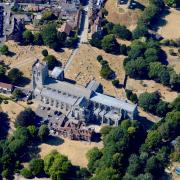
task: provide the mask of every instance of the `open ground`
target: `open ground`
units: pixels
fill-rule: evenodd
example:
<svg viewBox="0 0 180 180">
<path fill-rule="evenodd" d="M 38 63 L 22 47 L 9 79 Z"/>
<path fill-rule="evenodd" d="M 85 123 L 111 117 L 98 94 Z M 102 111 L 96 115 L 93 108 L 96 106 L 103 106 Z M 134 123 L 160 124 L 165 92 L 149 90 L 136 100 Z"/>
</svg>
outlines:
<svg viewBox="0 0 180 180">
<path fill-rule="evenodd" d="M 23 73 L 25 77 L 30 78 L 31 76 L 31 74 L 32 64 L 38 59 L 42 60 L 43 58 L 41 52 L 43 49 L 47 49 L 49 53 L 49 54 L 53 55 L 61 62 L 64 67 L 68 59 L 72 52 L 72 50 L 66 48 L 61 51 L 63 52 L 56 52 L 53 50 L 45 46 L 21 46 L 16 43 L 17 42 L 11 41 L 6 42 L 6 46 L 7 44 L 12 55 L 10 56 L 0 56 L 0 60 L 3 60 L 5 64 L 9 65 L 10 68 L 16 68 L 20 69 Z"/>
<path fill-rule="evenodd" d="M 74 141 L 67 139 L 51 138 L 46 144 L 42 144 L 39 146 L 40 150 L 40 155 L 43 159 L 43 157 L 48 154 L 53 150 L 56 150 L 62 154 L 66 155 L 71 161 L 73 165 L 83 167 L 87 167 L 88 159 L 87 161 L 86 155 L 89 150 L 94 147 L 102 148 L 103 146 L 102 142 L 97 142 L 99 143 L 94 142 L 88 143 L 90 142 L 80 141 Z"/>
<path fill-rule="evenodd" d="M 117 0 L 107 0 L 106 5 L 105 3 L 105 8 L 106 8 L 108 12 L 108 16 L 107 17 L 108 21 L 112 22 L 116 24 L 126 25 L 131 30 L 135 28 L 138 18 L 141 14 L 141 10 L 137 9 L 133 10 L 128 9 L 127 6 L 128 5 L 123 5 L 117 6 Z M 143 1 L 145 0 L 141 0 Z"/>
<path fill-rule="evenodd" d="M 159 27 L 157 32 L 162 35 L 165 39 L 175 39 L 180 38 L 180 23 L 179 19 L 180 15 L 180 11 L 173 8 L 169 8 L 171 9 L 168 9 L 166 14 L 164 15 L 162 19 L 160 19 L 156 26 L 158 26 Z"/>
</svg>

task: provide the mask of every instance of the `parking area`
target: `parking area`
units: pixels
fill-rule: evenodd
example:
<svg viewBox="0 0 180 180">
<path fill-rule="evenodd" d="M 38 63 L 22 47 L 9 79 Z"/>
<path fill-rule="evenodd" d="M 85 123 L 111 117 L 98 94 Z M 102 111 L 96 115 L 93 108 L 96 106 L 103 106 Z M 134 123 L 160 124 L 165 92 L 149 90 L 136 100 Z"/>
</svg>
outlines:
<svg viewBox="0 0 180 180">
<path fill-rule="evenodd" d="M 55 110 L 50 107 L 45 106 L 43 105 L 39 105 L 36 111 L 36 114 L 43 119 L 42 120 L 40 123 L 41 124 L 45 124 L 49 125 L 50 122 L 60 121 L 64 118 L 64 114 L 63 116 L 62 112 Z"/>
</svg>

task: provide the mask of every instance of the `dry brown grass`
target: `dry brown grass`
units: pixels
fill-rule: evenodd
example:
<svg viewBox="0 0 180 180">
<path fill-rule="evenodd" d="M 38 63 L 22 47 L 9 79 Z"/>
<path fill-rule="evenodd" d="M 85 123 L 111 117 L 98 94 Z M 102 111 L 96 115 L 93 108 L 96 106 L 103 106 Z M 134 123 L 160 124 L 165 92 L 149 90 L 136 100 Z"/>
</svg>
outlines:
<svg viewBox="0 0 180 180">
<path fill-rule="evenodd" d="M 118 56 L 106 53 L 102 50 L 92 47 L 89 45 L 83 44 L 85 45 L 81 45 L 71 64 L 66 72 L 66 77 L 75 80 L 78 84 L 85 85 L 90 81 L 90 80 L 95 79 L 103 85 L 104 89 L 104 93 L 114 96 L 123 97 L 124 95 L 122 89 L 115 90 L 113 86 L 111 81 L 108 81 L 100 77 L 100 70 L 101 66 L 99 62 L 96 59 L 98 55 L 102 55 L 104 59 L 108 61 L 110 66 L 116 73 L 117 77 L 120 81 L 122 83 L 124 79 L 125 74 L 123 68 L 123 62 L 124 56 Z"/>
<path fill-rule="evenodd" d="M 105 3 L 105 8 L 106 8 L 108 12 L 108 16 L 107 17 L 108 21 L 112 22 L 116 24 L 120 24 L 125 25 L 131 30 L 135 28 L 137 20 L 141 13 L 141 11 L 136 9 L 137 10 L 133 10 L 127 9 L 127 7 L 128 6 L 124 5 L 117 6 L 117 0 L 107 0 L 106 5 Z"/>
<path fill-rule="evenodd" d="M 19 68 L 24 74 L 24 76 L 29 78 L 31 77 L 31 73 L 32 65 L 35 61 L 37 59 L 42 59 L 43 57 L 41 53 L 41 52 L 43 49 L 47 49 L 49 53 L 50 54 L 54 55 L 58 60 L 62 62 L 63 66 L 66 64 L 68 59 L 70 55 L 72 50 L 68 49 L 64 49 L 64 52 L 59 52 L 61 53 L 56 52 L 53 50 L 45 46 L 19 46 L 16 42 L 12 41 L 9 41 L 5 43 L 8 45 L 9 49 L 12 53 L 16 53 L 12 56 L 0 56 L 0 60 L 2 60 L 12 68 L 13 67 Z"/>
<path fill-rule="evenodd" d="M 17 116 L 20 112 L 24 110 L 24 107 L 12 101 L 8 100 L 8 104 L 4 104 L 4 103 L 1 104 L 1 108 L 3 112 L 8 114 L 10 121 L 10 129 L 9 133 L 11 134 L 15 129 L 15 120 Z"/>
<path fill-rule="evenodd" d="M 63 139 L 64 141 L 62 144 L 58 145 L 52 145 L 50 141 L 50 144 L 42 144 L 39 146 L 40 150 L 40 155 L 42 158 L 48 154 L 53 150 L 57 150 L 58 152 L 67 156 L 72 163 L 74 165 L 82 167 L 86 167 L 88 162 L 87 158 L 86 157 L 87 152 L 94 147 L 102 148 L 103 147 L 102 142 L 97 143 L 93 142 L 89 143 L 90 142 L 80 141 L 74 141 L 67 139 Z M 54 143 L 54 142 L 55 141 L 51 142 Z"/>
<path fill-rule="evenodd" d="M 165 16 L 164 20 L 166 24 L 160 27 L 159 26 L 158 33 L 161 34 L 164 38 L 169 39 L 176 39 L 180 37 L 180 23 L 179 19 L 180 15 L 180 11 L 173 8 L 172 8 L 168 11 L 170 11 L 168 15 Z"/>
<path fill-rule="evenodd" d="M 170 90 L 171 89 L 167 87 L 162 85 L 163 84 L 156 83 L 155 81 L 151 80 L 137 80 L 129 78 L 127 82 L 127 89 L 130 89 L 139 96 L 141 93 L 148 92 L 152 92 L 159 91 L 161 93 L 162 99 L 164 99 L 166 101 L 171 102 L 177 97 L 178 93 Z"/>
<path fill-rule="evenodd" d="M 175 51 L 177 54 L 178 49 L 176 48 L 171 47 L 167 47 L 163 46 L 162 49 L 166 52 L 167 56 L 167 61 L 168 59 L 169 66 L 172 66 L 174 70 L 178 73 L 180 73 L 180 57 L 176 56 L 173 56 L 169 54 L 169 50 L 172 49 L 174 49 L 174 53 Z"/>
</svg>

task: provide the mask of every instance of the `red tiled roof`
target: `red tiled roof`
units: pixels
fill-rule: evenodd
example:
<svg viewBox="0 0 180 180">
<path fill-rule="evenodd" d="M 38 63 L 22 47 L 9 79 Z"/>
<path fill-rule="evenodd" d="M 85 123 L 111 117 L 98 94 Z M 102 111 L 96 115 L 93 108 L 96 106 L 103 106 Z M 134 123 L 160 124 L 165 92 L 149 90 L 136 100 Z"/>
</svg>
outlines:
<svg viewBox="0 0 180 180">
<path fill-rule="evenodd" d="M 5 83 L 1 82 L 0 81 L 0 86 L 1 88 L 12 89 L 13 86 L 10 84 Z"/>
</svg>

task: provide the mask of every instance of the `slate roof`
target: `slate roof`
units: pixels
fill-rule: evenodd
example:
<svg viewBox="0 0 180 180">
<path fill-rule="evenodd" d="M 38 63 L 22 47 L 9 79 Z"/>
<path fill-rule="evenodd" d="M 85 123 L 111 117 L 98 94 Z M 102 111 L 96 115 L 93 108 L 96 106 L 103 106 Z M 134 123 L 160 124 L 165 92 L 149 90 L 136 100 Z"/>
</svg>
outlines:
<svg viewBox="0 0 180 180">
<path fill-rule="evenodd" d="M 129 112 L 133 112 L 136 108 L 137 105 L 131 104 L 125 101 L 117 99 L 113 97 L 98 93 L 94 93 L 92 97 L 90 99 L 91 101 L 99 103 L 105 105 L 112 107 L 118 108 L 122 109 L 121 108 Z"/>
</svg>

